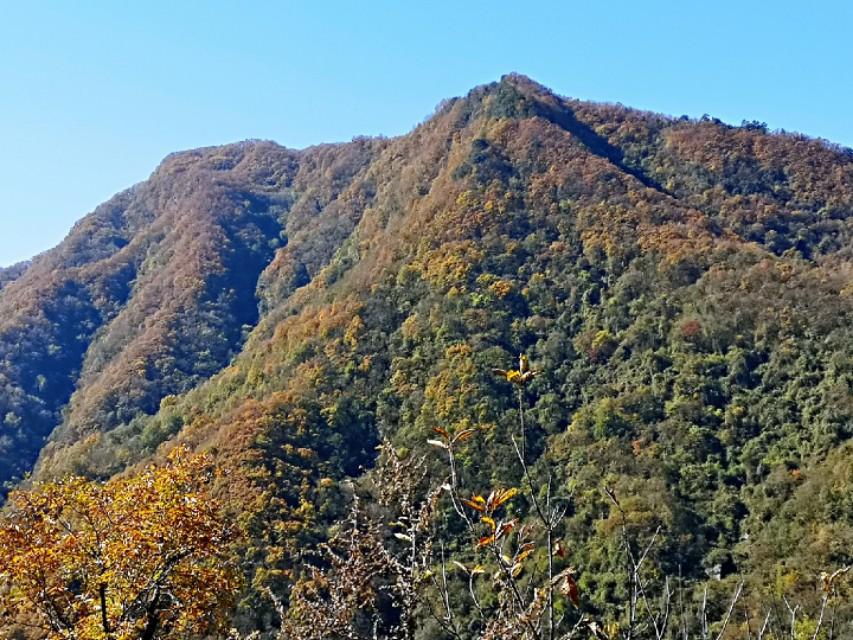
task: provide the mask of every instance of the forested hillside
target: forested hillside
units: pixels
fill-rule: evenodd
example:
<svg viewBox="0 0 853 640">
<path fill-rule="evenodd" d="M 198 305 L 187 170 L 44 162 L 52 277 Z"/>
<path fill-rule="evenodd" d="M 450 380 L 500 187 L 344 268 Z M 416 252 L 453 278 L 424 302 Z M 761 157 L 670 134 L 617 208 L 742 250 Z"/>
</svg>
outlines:
<svg viewBox="0 0 853 640">
<path fill-rule="evenodd" d="M 29 262 L 23 262 L 4 268 L 0 267 L 0 289 L 21 276 L 26 270 L 29 265 Z"/>
<path fill-rule="evenodd" d="M 681 577 L 697 599 L 708 584 L 713 611 L 723 615 L 731 588 L 743 578 L 751 588 L 748 605 L 797 597 L 813 608 L 820 599 L 820 573 L 853 564 L 853 241 L 853 152 L 800 135 L 768 132 L 760 122 L 731 126 L 711 118 L 694 121 L 562 98 L 522 76 L 511 75 L 440 105 L 433 116 L 405 136 L 289 150 L 269 142 L 249 142 L 170 155 L 148 180 L 115 197 L 78 223 L 62 244 L 22 267 L 0 271 L 0 479 L 15 483 L 34 466 L 39 480 L 74 473 L 102 480 L 165 455 L 179 443 L 210 454 L 223 473 L 217 495 L 250 534 L 240 552 L 246 587 L 233 619 L 243 630 L 270 629 L 279 617 L 264 594 L 269 587 L 287 605 L 295 582 L 308 578 L 318 545 L 343 526 L 353 492 L 368 495 L 380 442 L 412 464 L 424 455 L 428 478 L 442 479 L 441 452 L 427 442 L 439 433 L 476 432 L 455 461 L 467 487 L 516 487 L 526 482 L 511 443 L 524 406 L 527 447 L 522 457 L 532 470 L 552 475 L 547 491 L 564 496 L 565 512 L 553 532 L 567 545 L 558 562 L 575 568 L 581 600 L 563 599 L 564 612 L 618 618 L 627 596 L 620 532 L 655 544 L 648 560 L 658 578 Z M 515 393 L 493 370 L 513 367 L 523 352 L 539 374 Z M 454 637 L 423 612 L 416 624 L 418 638 Z M 447 556 L 470 562 L 470 549 L 449 543 Z M 461 628 L 475 629 L 474 611 L 460 606 Z M 522 522 L 531 495 L 512 506 Z M 836 614 L 851 617 L 849 599 Z"/>
</svg>

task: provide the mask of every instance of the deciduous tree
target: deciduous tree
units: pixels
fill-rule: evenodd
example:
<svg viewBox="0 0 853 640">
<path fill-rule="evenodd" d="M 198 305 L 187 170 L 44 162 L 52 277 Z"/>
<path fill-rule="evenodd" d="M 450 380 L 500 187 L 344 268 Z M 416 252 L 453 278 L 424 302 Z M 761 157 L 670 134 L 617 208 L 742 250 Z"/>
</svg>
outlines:
<svg viewBox="0 0 853 640">
<path fill-rule="evenodd" d="M 147 640 L 175 638 L 215 631 L 224 621 L 240 579 L 228 558 L 229 544 L 235 537 L 221 516 L 220 506 L 206 489 L 214 470 L 208 458 L 180 448 L 175 449 L 164 466 L 150 466 L 137 475 L 117 478 L 103 485 L 76 476 L 11 494 L 8 511 L 0 522 L 0 607 L 5 618 L 3 629 L 29 627 L 50 640 Z"/>
</svg>

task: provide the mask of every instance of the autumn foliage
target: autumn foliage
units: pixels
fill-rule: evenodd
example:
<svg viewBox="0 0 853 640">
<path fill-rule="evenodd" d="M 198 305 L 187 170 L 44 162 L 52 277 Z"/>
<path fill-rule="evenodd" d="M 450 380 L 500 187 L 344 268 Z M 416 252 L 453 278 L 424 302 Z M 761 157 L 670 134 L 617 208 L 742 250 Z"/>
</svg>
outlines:
<svg viewBox="0 0 853 640">
<path fill-rule="evenodd" d="M 242 633 L 272 634 L 287 614 L 320 634 L 353 626 L 369 638 L 377 614 L 384 630 L 431 640 L 492 630 L 503 640 L 512 636 L 500 625 L 528 614 L 559 637 L 581 619 L 621 625 L 624 636 L 683 635 L 683 629 L 642 621 L 642 612 L 678 602 L 689 626 L 721 623 L 742 580 L 747 580 L 725 634 L 757 637 L 770 605 L 773 638 L 816 636 L 824 600 L 820 576 L 853 565 L 853 380 L 850 367 L 853 338 L 853 151 L 796 134 L 660 115 L 564 98 L 521 76 L 511 75 L 448 102 L 407 135 L 293 150 L 257 140 L 172 155 L 146 180 L 88 215 L 57 248 L 13 269 L 0 270 L 0 482 L 15 485 L 31 470 L 38 482 L 67 476 L 108 479 L 157 458 L 179 443 L 208 451 L 229 474 L 218 495 L 248 532 L 239 554 L 245 584 L 231 622 Z M 426 488 L 443 485 L 452 462 L 459 482 L 430 509 L 423 486 L 412 492 L 414 504 L 429 507 L 428 529 L 412 529 L 421 512 L 381 514 L 365 488 L 394 451 L 403 467 L 423 459 Z M 411 589 L 431 569 L 414 571 L 409 544 L 396 534 L 418 539 L 416 558 L 445 557 L 451 612 L 438 596 L 427 609 L 407 610 Z M 853 638 L 850 572 L 838 579 L 821 624 Z M 335 592 L 331 574 L 356 575 L 372 592 L 371 606 L 355 612 L 366 591 L 351 584 Z M 537 585 L 546 600 L 516 598 L 511 584 Z M 366 547 L 372 562 L 354 567 L 349 552 Z M 352 497 L 360 491 L 362 512 L 347 519 Z M 514 487 L 519 492 L 498 506 L 489 500 Z M 792 625 L 785 603 L 800 607 Z M 468 597 L 472 582 L 483 616 Z M 568 567 L 577 575 L 553 582 Z"/>
<path fill-rule="evenodd" d="M 180 638 L 216 630 L 223 623 L 239 580 L 226 555 L 233 536 L 219 514 L 219 505 L 207 493 L 206 486 L 212 472 L 210 459 L 179 448 L 175 450 L 164 467 L 149 467 L 137 475 L 118 478 L 103 485 L 77 477 L 13 493 L 0 527 L 0 574 L 4 591 L 0 603 L 4 619 L 2 626 L 5 633 L 16 626 L 36 630 L 48 640 L 150 640 L 154 638 Z"/>
</svg>

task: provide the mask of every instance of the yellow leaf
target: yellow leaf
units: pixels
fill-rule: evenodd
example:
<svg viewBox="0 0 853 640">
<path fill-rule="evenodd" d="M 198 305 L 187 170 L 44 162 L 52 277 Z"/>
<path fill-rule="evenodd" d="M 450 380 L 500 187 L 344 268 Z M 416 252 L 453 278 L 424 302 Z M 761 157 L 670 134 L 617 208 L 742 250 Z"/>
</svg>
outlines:
<svg viewBox="0 0 853 640">
<path fill-rule="evenodd" d="M 485 511 L 485 507 L 486 501 L 482 496 L 476 495 L 469 500 L 467 499 L 462 499 L 463 504 L 472 508 L 476 510 L 481 513 Z"/>
<path fill-rule="evenodd" d="M 500 490 L 496 491 L 490 496 L 489 503 L 490 510 L 495 510 L 517 495 L 519 492 L 517 488 L 512 488 L 504 491 Z"/>
</svg>

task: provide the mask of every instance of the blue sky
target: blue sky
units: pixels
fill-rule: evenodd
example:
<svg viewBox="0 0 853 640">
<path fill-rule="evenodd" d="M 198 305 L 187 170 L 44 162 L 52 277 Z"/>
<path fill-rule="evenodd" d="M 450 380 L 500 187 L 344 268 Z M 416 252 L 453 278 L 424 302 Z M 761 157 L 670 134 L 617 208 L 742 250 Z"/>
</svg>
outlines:
<svg viewBox="0 0 853 640">
<path fill-rule="evenodd" d="M 75 221 L 116 192 L 146 178 L 167 152 L 252 138 L 272 139 L 293 148 L 366 134 L 400 135 L 425 118 L 442 98 L 458 95 L 513 70 L 524 73 L 562 94 L 585 99 L 614 102 L 675 115 L 711 115 L 736 124 L 745 118 L 853 146 L 853 3 L 845 1 L 769 2 L 541 1 L 537 3 L 490 1 L 232 2 L 0 2 L 0 265 L 7 265 L 56 245 Z"/>
</svg>

